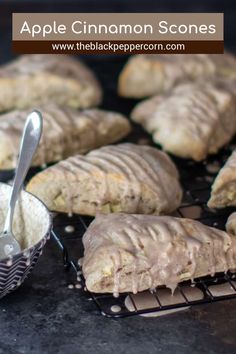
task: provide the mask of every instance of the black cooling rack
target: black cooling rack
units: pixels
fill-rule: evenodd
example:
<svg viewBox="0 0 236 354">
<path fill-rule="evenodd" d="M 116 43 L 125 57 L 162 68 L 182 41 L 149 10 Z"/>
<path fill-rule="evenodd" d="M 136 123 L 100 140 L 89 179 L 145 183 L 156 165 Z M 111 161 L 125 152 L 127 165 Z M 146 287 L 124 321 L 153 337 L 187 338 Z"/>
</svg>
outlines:
<svg viewBox="0 0 236 354">
<path fill-rule="evenodd" d="M 111 317 L 121 317 L 147 313 L 195 305 L 201 303 L 207 303 L 222 300 L 236 298 L 234 278 L 235 274 L 218 274 L 214 277 L 208 277 L 196 280 L 195 284 L 185 283 L 179 285 L 179 290 L 182 295 L 183 301 L 167 306 L 162 304 L 157 293 L 149 294 L 154 298 L 152 302 L 153 306 L 147 309 L 140 309 L 136 304 L 136 297 L 130 294 L 122 294 L 119 298 L 115 298 L 110 294 L 93 294 L 86 291 L 83 277 L 81 273 L 77 280 L 77 273 L 82 271 L 77 263 L 78 258 L 83 256 L 82 237 L 92 218 L 75 215 L 70 218 L 64 214 L 56 214 L 54 217 L 54 225 L 52 235 L 62 253 L 63 259 L 63 263 L 66 273 L 62 275 L 66 277 L 69 286 L 75 286 L 80 288 L 81 295 L 93 300 L 102 314 Z M 217 171 L 225 162 L 228 157 L 236 146 L 236 140 L 229 145 L 221 150 L 219 154 L 212 156 L 202 163 L 196 163 L 190 160 L 184 160 L 173 157 L 172 158 L 179 170 L 181 181 L 184 191 L 184 195 L 182 204 L 175 213 L 175 216 L 182 217 L 189 217 L 189 208 L 191 207 L 194 214 L 194 218 L 209 226 L 213 226 L 220 229 L 224 229 L 228 217 L 236 208 L 227 208 L 216 211 L 208 210 L 206 203 L 209 198 L 211 185 L 216 175 Z M 102 84 L 104 92 L 103 104 L 101 108 L 111 110 L 118 111 L 128 116 L 133 107 L 139 101 L 135 100 L 122 98 L 117 95 L 117 82 L 118 76 L 127 58 L 124 56 L 91 56 L 85 58 L 89 65 L 94 71 Z M 145 133 L 140 126 L 133 124 L 133 130 L 131 135 L 127 137 L 127 141 L 142 144 L 148 144 L 153 145 L 152 141 L 149 135 Z M 189 286 L 194 285 L 202 291 L 204 298 L 197 301 L 190 301 L 186 296 L 184 290 L 186 285 Z M 223 296 L 213 296 L 209 289 L 209 286 L 224 283 L 228 284 L 230 294 Z M 13 176 L 12 171 L 0 172 L 0 181 L 5 182 L 9 181 Z M 128 310 L 125 305 L 125 298 L 130 295 L 130 300 L 133 306 L 132 312 Z M 42 169 L 39 168 L 32 168 L 27 177 L 29 179 L 36 173 Z M 112 311 L 114 305 L 117 312 Z"/>
<path fill-rule="evenodd" d="M 78 260 L 83 254 L 82 237 L 93 218 L 75 215 L 71 217 L 61 213 L 54 216 L 54 226 L 52 234 L 63 254 L 63 262 L 64 266 L 67 271 L 68 282 L 68 286 L 81 288 L 81 295 L 86 297 L 94 302 L 102 314 L 109 317 L 122 317 L 187 307 L 199 304 L 208 303 L 236 298 L 236 273 L 220 273 L 213 277 L 210 276 L 202 278 L 195 279 L 194 283 L 186 282 L 180 283 L 177 291 L 180 295 L 178 302 L 169 305 L 163 304 L 159 297 L 158 292 L 144 292 L 148 295 L 150 307 L 143 309 L 136 300 L 139 295 L 128 294 L 120 294 L 119 298 L 114 298 L 112 294 L 95 294 L 87 291 Z M 207 225 L 216 227 L 223 230 L 228 217 L 236 208 L 227 208 L 217 211 L 209 209 L 206 204 L 209 198 L 211 185 L 219 169 L 225 162 L 234 147 L 233 143 L 218 154 L 201 163 L 196 163 L 189 160 L 184 160 L 172 157 L 180 172 L 182 185 L 184 190 L 183 202 L 174 215 L 180 217 L 191 217 Z M 203 298 L 197 300 L 193 300 L 189 298 L 186 291 L 187 287 L 195 287 L 201 291 Z M 221 284 L 225 284 L 228 292 L 224 295 L 214 295 L 210 287 Z M 128 310 L 125 300 L 128 298 L 131 305 Z M 143 138 L 139 138 L 139 141 L 144 142 Z"/>
<path fill-rule="evenodd" d="M 145 314 L 167 310 L 183 308 L 200 304 L 208 303 L 230 299 L 236 299 L 236 273 L 218 274 L 213 277 L 206 277 L 195 280 L 193 284 L 189 282 L 180 283 L 177 291 L 183 299 L 168 305 L 163 304 L 158 295 L 158 291 L 153 293 L 145 292 L 149 297 L 149 307 L 144 309 L 139 304 L 137 300 L 139 295 L 128 294 L 120 294 L 119 298 L 114 298 L 112 294 L 95 294 L 87 291 L 81 269 L 78 263 L 78 259 L 83 256 L 83 252 L 82 237 L 93 218 L 76 215 L 69 217 L 65 214 L 59 213 L 54 215 L 54 223 L 52 236 L 55 240 L 57 245 L 62 253 L 63 265 L 66 272 L 62 274 L 66 279 L 68 286 L 77 288 L 81 295 L 94 302 L 102 315 L 109 317 L 121 317 Z M 236 208 L 226 208 L 218 210 L 210 210 L 207 206 L 207 202 L 209 198 L 211 186 L 219 169 L 221 168 L 236 146 L 236 140 L 229 145 L 222 149 L 219 154 L 210 157 L 206 160 L 200 163 L 193 162 L 192 160 L 184 160 L 171 156 L 179 171 L 181 182 L 184 192 L 183 200 L 181 205 L 174 214 L 174 216 L 181 217 L 189 217 L 198 220 L 207 225 L 215 227 L 223 230 L 225 226 L 228 217 Z M 127 141 L 143 144 L 143 143 L 153 145 L 150 137 L 135 125 L 132 135 L 128 137 Z M 186 287 L 191 287 L 193 286 L 202 291 L 203 296 L 200 300 L 192 301 L 186 294 Z M 226 295 L 218 296 L 214 296 L 208 287 L 222 284 L 227 284 L 228 290 Z M 13 176 L 12 171 L 0 172 L 0 180 L 7 183 Z M 27 179 L 31 178 L 34 174 L 41 170 L 40 168 L 32 168 L 28 174 Z M 128 296 L 131 307 L 128 309 L 125 301 Z"/>
</svg>

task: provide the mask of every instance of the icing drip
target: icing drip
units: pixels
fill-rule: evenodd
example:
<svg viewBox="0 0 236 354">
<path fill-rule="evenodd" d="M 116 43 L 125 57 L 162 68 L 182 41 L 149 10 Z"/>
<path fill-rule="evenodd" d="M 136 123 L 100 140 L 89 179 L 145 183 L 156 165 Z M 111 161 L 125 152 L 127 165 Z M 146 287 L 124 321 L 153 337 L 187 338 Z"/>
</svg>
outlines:
<svg viewBox="0 0 236 354">
<path fill-rule="evenodd" d="M 160 190 L 161 198 L 162 198 L 168 202 L 169 200 L 168 196 L 163 185 L 162 181 L 158 172 L 160 172 L 158 170 L 154 171 L 152 166 L 141 156 L 137 154 L 138 153 L 127 149 L 124 153 L 121 148 L 120 151 L 125 161 L 126 158 L 126 164 L 131 167 L 133 173 L 136 173 L 138 177 L 140 175 L 142 180 L 146 180 L 144 179 L 148 177 L 148 179 L 151 183 L 152 180 L 152 185 L 159 186 L 160 184 Z M 153 191 L 155 191 L 155 188 L 153 188 Z M 114 147 L 113 150 L 114 152 Z"/>
<path fill-rule="evenodd" d="M 111 112 L 95 109 L 91 109 L 78 112 L 77 110 L 68 107 L 64 107 L 49 103 L 47 104 L 42 104 L 38 107 L 42 114 L 44 129 L 40 144 L 33 161 L 33 166 L 43 166 L 50 162 L 55 162 L 78 153 L 84 154 L 90 150 L 117 140 L 127 134 L 130 129 L 128 121 L 123 116 L 118 113 Z M 11 145 L 9 151 L 6 151 L 6 157 L 3 155 L 1 163 L 15 166 L 15 159 L 17 159 L 19 145 L 21 134 L 27 114 L 30 112 L 26 110 L 16 110 L 2 115 L 0 123 L 0 132 L 3 142 Z"/>
<path fill-rule="evenodd" d="M 135 295 L 138 291 L 138 282 L 137 267 L 137 260 L 135 260 L 133 264 L 132 279 L 132 291 Z"/>
<path fill-rule="evenodd" d="M 58 170 L 62 175 L 65 186 L 65 195 L 66 209 L 68 213 L 68 215 L 70 218 L 73 214 L 73 196 L 71 190 L 71 186 L 68 179 L 65 169 L 65 164 L 63 164 L 63 167 L 58 165 Z M 73 173 L 72 174 L 73 176 Z"/>
<path fill-rule="evenodd" d="M 235 130 L 235 108 L 233 94 L 229 89 L 216 83 L 191 82 L 187 82 L 178 85 L 166 94 L 155 96 L 140 103 L 136 106 L 131 114 L 133 120 L 143 125 L 146 130 L 153 135 L 153 140 L 162 145 L 164 149 L 178 156 L 186 158 L 192 158 L 197 161 L 204 159 L 210 153 L 214 153 L 218 151 L 220 147 L 226 144 L 234 134 Z"/>
<path fill-rule="evenodd" d="M 178 173 L 174 165 L 165 153 L 150 147 L 131 144 L 122 144 L 114 146 L 108 146 L 92 151 L 85 156 L 78 155 L 69 158 L 51 167 L 51 170 L 56 172 L 63 173 L 63 179 L 66 191 L 65 211 L 73 212 L 72 211 L 81 213 L 81 209 L 88 209 L 95 210 L 91 213 L 101 212 L 106 213 L 112 212 L 145 213 L 161 213 L 177 207 L 180 203 L 182 193 L 178 178 Z"/>
<path fill-rule="evenodd" d="M 113 293 L 114 297 L 118 297 L 119 295 L 119 281 L 120 275 L 119 271 L 121 266 L 121 263 L 119 251 L 117 251 L 115 250 L 112 255 L 113 264 L 114 274 L 114 280 Z"/>
<path fill-rule="evenodd" d="M 83 238 L 85 250 L 83 269 L 87 284 L 89 289 L 89 271 L 87 274 L 87 267 L 96 261 L 96 250 L 103 250 L 105 256 L 112 244 L 112 254 L 114 258 L 114 273 L 110 275 L 113 279 L 113 292 L 116 296 L 119 290 L 137 292 L 148 288 L 153 289 L 163 284 L 174 291 L 178 283 L 184 280 L 197 278 L 209 274 L 213 275 L 217 272 L 226 271 L 230 268 L 236 267 L 236 243 L 232 243 L 232 238 L 224 232 L 204 225 L 194 220 L 162 216 L 115 214 L 108 215 L 99 215 L 89 227 Z M 101 287 L 98 292 L 106 292 L 111 290 Z M 123 251 L 126 262 L 122 263 Z M 119 253 L 119 259 L 115 253 L 115 248 Z M 92 285 L 90 290 L 95 291 Z M 98 263 L 96 268 L 100 268 Z M 119 276 L 117 275 L 119 267 Z"/>
<path fill-rule="evenodd" d="M 219 172 L 212 186 L 211 196 L 208 202 L 208 206 L 211 208 L 220 208 L 228 206 L 234 206 L 236 201 L 235 188 L 235 182 L 236 160 L 236 151 L 234 151 Z M 220 169 L 220 164 L 219 167 Z"/>
<path fill-rule="evenodd" d="M 161 120 L 172 121 L 174 117 L 176 120 L 174 124 L 183 124 L 183 119 L 187 126 L 188 134 L 194 139 L 203 139 L 208 144 L 209 130 L 211 133 L 211 125 L 217 123 L 218 115 L 214 101 L 208 91 L 207 87 L 203 90 L 200 91 L 198 86 L 194 86 L 186 84 L 176 88 L 171 96 L 160 103 L 155 113 L 155 115 L 149 123 L 147 120 L 148 129 L 151 130 L 156 124 L 156 122 Z M 201 125 L 198 124 L 200 119 Z M 188 119 L 190 115 L 192 119 Z M 175 113 L 173 118 L 174 111 Z"/>
<path fill-rule="evenodd" d="M 92 167 L 97 167 L 97 169 L 103 173 L 103 180 L 105 184 L 104 189 L 104 194 L 103 192 L 104 197 L 102 201 L 103 202 L 109 202 L 110 200 L 110 193 L 108 192 L 109 188 L 109 185 L 107 177 L 108 173 L 113 171 L 118 174 L 122 172 L 129 182 L 129 175 L 126 171 L 123 164 L 122 163 L 119 158 L 115 158 L 117 157 L 113 154 L 111 157 L 111 154 L 107 153 L 100 154 L 100 150 L 98 150 L 98 154 L 97 155 L 95 150 L 94 152 L 93 150 L 92 159 L 90 155 L 87 158 Z M 125 198 L 126 195 L 129 189 L 129 187 L 128 182 L 125 186 L 121 195 L 121 198 Z"/>
</svg>

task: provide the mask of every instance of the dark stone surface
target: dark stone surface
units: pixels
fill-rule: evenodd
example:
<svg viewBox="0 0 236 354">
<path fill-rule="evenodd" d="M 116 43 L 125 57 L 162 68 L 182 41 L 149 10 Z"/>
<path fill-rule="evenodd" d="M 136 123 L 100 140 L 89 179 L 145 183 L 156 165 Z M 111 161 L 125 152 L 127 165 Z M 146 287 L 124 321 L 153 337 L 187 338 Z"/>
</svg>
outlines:
<svg viewBox="0 0 236 354">
<path fill-rule="evenodd" d="M 86 299 L 78 288 L 71 290 L 66 286 L 67 278 L 63 270 L 60 252 L 51 240 L 47 245 L 44 253 L 32 274 L 18 290 L 1 300 L 0 307 L 0 353 L 9 354 L 15 353 L 38 354 L 46 353 L 55 354 L 73 353 L 86 354 L 99 353 L 103 354 L 118 353 L 141 354 L 158 353 L 179 353 L 183 354 L 196 353 L 217 354 L 236 353 L 236 338 L 235 334 L 236 322 L 236 300 L 221 302 L 209 305 L 199 306 L 181 313 L 159 318 L 151 318 L 133 317 L 116 319 L 104 318 L 98 311 L 94 303 Z"/>
</svg>

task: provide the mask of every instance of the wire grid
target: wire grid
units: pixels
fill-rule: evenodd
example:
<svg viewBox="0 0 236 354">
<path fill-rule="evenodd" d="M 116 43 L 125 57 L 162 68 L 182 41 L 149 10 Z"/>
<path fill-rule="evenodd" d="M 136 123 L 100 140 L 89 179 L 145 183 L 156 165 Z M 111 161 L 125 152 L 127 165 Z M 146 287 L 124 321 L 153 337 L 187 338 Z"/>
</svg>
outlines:
<svg viewBox="0 0 236 354">
<path fill-rule="evenodd" d="M 112 294 L 98 294 L 87 292 L 80 267 L 77 263 L 78 258 L 78 254 L 83 255 L 82 237 L 93 218 L 75 215 L 71 219 L 64 214 L 57 214 L 54 219 L 54 225 L 53 236 L 63 253 L 64 265 L 66 269 L 72 269 L 74 278 L 79 271 L 82 288 L 81 292 L 90 299 L 92 299 L 102 314 L 109 317 L 123 317 L 128 316 L 189 307 L 190 306 L 236 298 L 236 274 L 230 272 L 217 274 L 213 277 L 209 276 L 196 279 L 193 284 L 191 281 L 180 283 L 176 290 L 182 300 L 168 305 L 163 304 L 159 295 L 159 289 L 154 292 L 148 291 L 144 292 L 149 299 L 150 307 L 146 308 L 141 308 L 137 301 L 139 294 L 135 295 L 130 293 L 122 294 L 117 298 L 114 298 Z M 180 172 L 181 181 L 184 191 L 183 201 L 181 205 L 173 215 L 180 217 L 188 217 L 188 211 L 197 208 L 197 215 L 193 218 L 202 222 L 207 225 L 216 227 L 223 230 L 228 217 L 236 208 L 226 208 L 218 211 L 210 210 L 207 206 L 207 201 L 210 195 L 210 187 L 216 175 L 217 171 L 209 172 L 213 167 L 221 168 L 232 151 L 232 146 L 228 146 L 217 155 L 201 163 L 194 163 L 191 161 L 185 161 L 175 158 L 173 158 Z M 190 300 L 186 290 L 190 287 L 195 287 L 202 292 L 203 298 L 196 300 Z M 214 295 L 208 287 L 223 284 L 228 287 L 228 291 L 226 295 Z M 70 235 L 65 231 L 65 227 L 69 225 L 74 226 L 74 230 Z M 132 306 L 128 311 L 125 303 L 128 296 Z M 114 312 L 114 305 L 117 312 Z"/>
<path fill-rule="evenodd" d="M 176 289 L 182 297 L 182 301 L 177 302 L 169 305 L 164 305 L 160 299 L 158 293 L 162 289 L 158 289 L 154 292 L 146 291 L 149 295 L 149 304 L 152 296 L 152 306 L 144 307 L 143 308 L 137 305 L 136 298 L 139 294 L 135 295 L 130 293 L 120 294 L 119 298 L 114 298 L 112 294 L 97 294 L 87 291 L 81 269 L 77 262 L 70 258 L 67 247 L 64 245 L 64 241 L 59 238 L 57 232 L 52 231 L 52 235 L 63 253 L 63 261 L 64 267 L 71 277 L 67 284 L 76 283 L 77 275 L 79 273 L 82 288 L 81 292 L 90 300 L 93 300 L 102 315 L 109 317 L 123 317 L 135 315 L 146 314 L 154 312 L 183 308 L 196 305 L 236 298 L 236 274 L 229 272 L 225 274 L 221 272 L 214 277 L 197 278 L 194 282 L 195 283 L 187 282 L 180 283 Z M 229 293 L 226 295 L 214 296 L 209 288 L 210 286 L 219 285 L 222 284 L 228 284 L 228 289 Z M 202 299 L 192 301 L 186 293 L 186 291 L 189 287 L 195 287 L 201 291 L 203 295 Z M 78 216 L 77 226 L 84 228 L 88 227 L 82 218 Z M 125 299 L 129 296 L 133 309 L 128 310 L 125 304 Z M 118 307 L 119 313 L 113 311 L 114 306 Z M 82 238 L 76 239 L 76 240 L 81 242 Z"/>
<path fill-rule="evenodd" d="M 112 294 L 94 294 L 86 290 L 85 283 L 82 274 L 80 274 L 81 293 L 96 304 L 101 314 L 110 317 L 122 317 L 180 308 L 217 301 L 236 298 L 236 284 L 234 281 L 236 274 L 228 272 L 227 274 L 218 274 L 214 277 L 208 277 L 196 279 L 194 283 L 186 282 L 179 284 L 178 290 L 182 295 L 183 301 L 166 306 L 161 303 L 158 294 L 158 288 L 156 293 L 144 292 L 151 294 L 153 306 L 146 309 L 142 308 L 138 305 L 136 300 L 138 295 L 128 294 L 120 294 L 119 298 L 114 298 Z M 181 205 L 174 214 L 174 216 L 181 217 L 191 217 L 209 226 L 216 227 L 223 230 L 228 217 L 236 208 L 226 208 L 219 210 L 211 210 L 206 206 L 210 195 L 210 189 L 217 172 L 212 172 L 208 170 L 208 166 L 217 166 L 219 170 L 236 146 L 235 142 L 221 150 L 219 154 L 209 157 L 206 161 L 199 163 L 194 162 L 191 160 L 183 160 L 172 156 L 180 174 L 181 183 L 184 191 L 183 201 Z M 76 215 L 70 218 L 66 214 L 55 214 L 52 235 L 56 242 L 63 256 L 63 263 L 66 271 L 68 284 L 76 284 L 77 278 L 77 272 L 82 273 L 81 269 L 77 263 L 78 258 L 83 256 L 83 252 L 82 237 L 93 218 Z M 185 293 L 186 286 L 194 286 L 202 291 L 204 297 L 200 300 L 194 301 L 190 301 Z M 230 293 L 223 296 L 214 296 L 209 289 L 209 286 L 223 283 L 228 284 Z M 129 137 L 129 141 L 138 143 L 140 139 L 144 139 L 147 143 L 147 135 L 143 136 L 143 132 L 137 131 L 137 133 Z M 6 182 L 10 180 L 13 176 L 12 172 L 0 172 L 0 180 Z M 129 296 L 133 310 L 127 309 L 125 303 L 126 296 Z M 192 216 L 187 214 L 190 207 L 197 209 L 198 215 Z M 71 225 L 75 228 L 74 232 L 69 233 L 65 231 L 65 226 Z M 28 175 L 28 179 L 42 169 L 31 169 Z M 114 306 L 120 309 L 117 313 L 113 311 Z M 149 144 L 152 144 L 149 136 Z"/>
<path fill-rule="evenodd" d="M 153 312 L 182 307 L 221 300 L 236 298 L 236 294 L 234 280 L 235 274 L 228 273 L 226 274 L 219 274 L 214 277 L 208 277 L 196 280 L 194 285 L 203 291 L 204 299 L 194 302 L 189 300 L 186 296 L 184 290 L 186 285 L 191 286 L 190 282 L 179 284 L 179 289 L 183 297 L 183 302 L 174 304 L 167 306 L 163 306 L 158 296 L 158 292 L 150 295 L 153 297 L 155 306 L 143 310 L 138 308 L 135 301 L 135 295 L 129 294 L 121 294 L 119 298 L 115 298 L 110 294 L 94 294 L 85 290 L 85 283 L 83 278 L 80 274 L 82 288 L 81 293 L 89 299 L 92 299 L 102 314 L 111 317 L 119 317 Z M 216 173 L 207 171 L 207 163 L 218 164 L 220 168 L 236 146 L 236 139 L 231 144 L 222 149 L 220 153 L 214 156 L 210 157 L 202 163 L 197 163 L 172 157 L 179 171 L 184 192 L 183 202 L 174 215 L 187 218 L 186 211 L 189 207 L 201 208 L 200 216 L 195 218 L 207 225 L 216 227 L 224 230 L 226 221 L 231 212 L 235 211 L 235 208 L 225 208 L 216 212 L 208 209 L 206 203 L 210 195 L 210 188 Z M 82 237 L 92 218 L 77 216 L 70 218 L 63 214 L 57 214 L 54 219 L 54 226 L 52 234 L 63 256 L 63 264 L 66 271 L 68 283 L 76 283 L 77 273 L 82 271 L 77 264 L 77 259 L 83 255 Z M 102 108 L 118 111 L 128 116 L 131 110 L 138 101 L 130 99 L 121 99 L 116 93 L 117 89 L 114 77 L 118 77 L 126 59 L 124 56 L 115 57 L 111 60 L 109 55 L 109 60 L 104 59 L 105 57 L 98 56 L 96 59 L 91 61 L 91 67 L 97 74 L 101 80 L 104 91 L 104 102 Z M 139 143 L 141 142 L 153 145 L 150 135 L 145 133 L 139 125 L 133 123 L 133 129 L 132 133 L 128 138 L 128 142 Z M 214 297 L 208 289 L 210 285 L 222 283 L 228 283 L 232 289 L 232 294 L 223 296 Z M 13 171 L 0 171 L 0 181 L 7 182 L 13 178 Z M 31 168 L 26 179 L 28 180 L 43 169 L 40 168 Z M 128 311 L 125 305 L 125 300 L 128 295 L 133 305 L 133 311 Z M 67 225 L 74 225 L 75 231 L 71 233 L 64 232 Z M 115 305 L 119 306 L 121 310 L 115 314 L 110 308 Z M 104 70 L 104 61 L 106 64 L 106 70 Z"/>
<path fill-rule="evenodd" d="M 82 240 L 81 236 L 77 237 L 70 236 L 66 238 L 59 236 L 60 231 L 55 231 L 56 227 L 52 232 L 53 239 L 55 239 L 63 254 L 63 264 L 68 273 L 68 284 L 76 284 L 77 275 L 79 272 L 80 282 L 82 286 L 81 292 L 89 299 L 93 300 L 101 313 L 102 314 L 108 317 L 123 317 L 132 315 L 145 314 L 153 312 L 182 308 L 195 305 L 224 300 L 236 298 L 236 274 L 229 272 L 225 274 L 224 273 L 220 273 L 213 277 L 210 276 L 196 279 L 193 283 L 189 282 L 184 282 L 178 285 L 177 290 L 182 296 L 182 300 L 168 305 L 163 305 L 158 295 L 158 288 L 156 292 L 145 291 L 145 293 L 149 292 L 149 304 L 150 302 L 150 297 L 153 297 L 152 306 L 147 308 L 141 308 L 136 303 L 136 298 L 140 294 L 134 295 L 130 293 L 120 294 L 119 298 L 114 298 L 112 294 L 97 294 L 87 291 L 81 269 L 76 260 L 71 257 L 68 250 L 68 246 L 71 242 L 71 247 L 74 247 L 72 240 L 76 241 L 77 247 L 76 251 L 82 248 Z M 70 226 L 76 225 L 75 234 L 78 235 L 78 231 L 86 232 L 88 220 L 78 215 L 72 222 L 70 219 Z M 220 296 L 214 296 L 209 288 L 211 286 L 218 285 L 220 284 L 228 284 L 229 294 Z M 193 286 L 202 291 L 203 299 L 192 301 L 186 293 L 186 289 Z M 131 311 L 126 308 L 125 301 L 128 295 L 134 309 Z M 112 309 L 117 305 L 120 310 L 116 314 Z M 68 219 L 65 225 L 68 226 Z M 64 215 L 65 220 L 65 222 L 67 217 Z"/>
</svg>

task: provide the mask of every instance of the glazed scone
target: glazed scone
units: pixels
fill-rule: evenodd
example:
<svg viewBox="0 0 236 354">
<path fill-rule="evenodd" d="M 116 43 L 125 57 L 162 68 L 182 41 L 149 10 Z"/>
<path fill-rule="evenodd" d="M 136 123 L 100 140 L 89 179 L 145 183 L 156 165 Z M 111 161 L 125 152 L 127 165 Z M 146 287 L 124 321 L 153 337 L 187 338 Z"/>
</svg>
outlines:
<svg viewBox="0 0 236 354">
<path fill-rule="evenodd" d="M 209 227 L 195 220 L 165 216 L 116 214 L 105 215 L 99 214 L 88 228 L 83 237 L 84 251 L 84 257 L 82 261 L 82 268 L 88 290 L 97 293 L 113 293 L 116 297 L 119 293 L 130 292 L 136 293 L 148 289 L 153 289 L 164 285 L 173 291 L 180 282 L 236 268 L 236 237 L 228 234 L 226 232 Z"/>
<path fill-rule="evenodd" d="M 37 166 L 61 160 L 78 153 L 83 154 L 95 148 L 112 143 L 116 142 L 125 136 L 130 132 L 131 128 L 129 121 L 122 115 L 118 113 L 96 109 L 89 109 L 80 111 L 67 107 L 63 108 L 54 104 L 42 106 L 39 109 L 43 117 L 43 132 L 40 144 L 35 155 L 32 165 Z M 15 168 L 19 150 L 19 146 L 22 133 L 26 118 L 30 111 L 19 110 L 15 110 L 0 116 L 0 168 L 5 170 Z"/>
<path fill-rule="evenodd" d="M 0 67 L 0 111 L 6 111 L 14 109 L 20 109 L 29 108 L 36 105 L 52 102 L 77 108 L 85 108 L 95 106 L 101 102 L 102 94 L 101 88 L 93 73 L 81 62 L 69 56 L 64 55 L 37 54 L 33 55 L 24 55 Z"/>
<path fill-rule="evenodd" d="M 147 132 L 151 133 L 154 141 L 162 146 L 164 150 L 183 158 L 191 158 L 197 161 L 205 159 L 207 155 L 215 153 L 232 138 L 236 131 L 236 111 L 235 96 L 233 92 L 225 87 L 222 83 L 187 83 L 175 87 L 169 94 L 155 96 L 140 103 L 135 107 L 131 114 L 132 120 L 142 125 Z"/>
<path fill-rule="evenodd" d="M 230 206 L 236 206 L 236 151 L 234 151 L 228 159 L 225 164 L 219 172 L 212 186 L 211 194 L 210 198 L 207 205 L 211 208 L 222 208 Z"/>
<path fill-rule="evenodd" d="M 49 209 L 54 211 L 87 215 L 94 215 L 99 212 L 107 213 L 116 212 L 151 214 L 161 214 L 170 212 L 176 209 L 180 204 L 182 196 L 182 192 L 179 181 L 177 169 L 166 153 L 148 146 L 144 146 L 127 143 L 113 146 L 107 146 L 92 151 L 85 156 L 79 155 L 69 158 L 41 172 L 32 178 L 27 187 L 27 190 L 34 194 L 46 204 Z"/>
<path fill-rule="evenodd" d="M 166 54 L 148 55 L 137 55 L 131 57 L 120 74 L 118 85 L 118 90 L 120 95 L 125 97 L 142 98 L 166 92 L 175 86 L 186 81 L 190 81 L 211 78 L 215 76 L 219 77 L 234 78 L 236 77 L 236 60 L 234 56 L 228 53 L 223 54 L 182 54 L 170 55 Z"/>
</svg>

